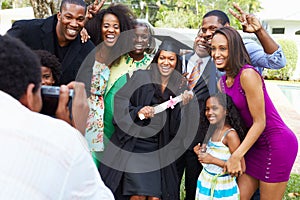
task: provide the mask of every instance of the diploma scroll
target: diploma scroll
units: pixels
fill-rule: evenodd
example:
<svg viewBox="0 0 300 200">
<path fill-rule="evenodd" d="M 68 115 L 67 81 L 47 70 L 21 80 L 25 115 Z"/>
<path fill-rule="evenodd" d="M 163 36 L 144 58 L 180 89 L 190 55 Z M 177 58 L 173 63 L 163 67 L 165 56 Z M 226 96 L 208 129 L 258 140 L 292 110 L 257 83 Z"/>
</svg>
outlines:
<svg viewBox="0 0 300 200">
<path fill-rule="evenodd" d="M 182 94 L 179 95 L 174 98 L 173 99 L 171 95 L 169 100 L 160 104 L 156 106 L 154 106 L 154 114 L 157 114 L 164 111 L 165 110 L 169 108 L 173 109 L 176 104 L 181 102 L 182 100 Z M 145 119 L 145 116 L 142 114 L 140 114 L 138 115 L 141 120 Z M 193 92 L 192 91 L 188 91 L 188 93 L 193 95 Z"/>
</svg>

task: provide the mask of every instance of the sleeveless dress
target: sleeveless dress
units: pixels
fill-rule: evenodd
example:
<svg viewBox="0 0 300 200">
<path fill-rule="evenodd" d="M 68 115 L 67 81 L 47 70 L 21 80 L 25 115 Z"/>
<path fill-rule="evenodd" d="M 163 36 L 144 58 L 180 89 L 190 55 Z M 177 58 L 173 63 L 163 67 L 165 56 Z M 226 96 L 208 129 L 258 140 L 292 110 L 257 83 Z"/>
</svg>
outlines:
<svg viewBox="0 0 300 200">
<path fill-rule="evenodd" d="M 264 130 L 258 139 L 245 155 L 246 169 L 247 174 L 259 180 L 270 183 L 283 182 L 288 181 L 298 150 L 298 143 L 295 135 L 287 126 L 283 121 L 273 104 L 267 92 L 263 78 L 262 78 L 264 98 L 265 104 L 266 126 Z M 241 86 L 240 77 L 243 70 L 250 68 L 254 70 L 258 73 L 251 65 L 244 65 L 241 69 L 237 76 L 235 77 L 233 85 L 231 87 L 227 87 L 226 82 L 226 75 L 222 76 L 220 84 L 222 91 L 230 96 L 240 113 L 247 127 L 250 128 L 253 123 L 253 120 L 251 116 L 244 91 Z"/>
<path fill-rule="evenodd" d="M 196 195 L 195 200 L 210 200 L 214 199 L 214 200 L 218 199 L 227 200 L 235 200 L 240 199 L 239 191 L 235 177 L 231 177 L 228 173 L 223 173 L 223 168 L 213 164 L 203 164 L 203 169 L 200 174 L 197 183 Z M 231 154 L 229 148 L 222 142 L 225 137 L 230 131 L 235 130 L 233 128 L 226 130 L 221 140 L 222 141 L 215 142 L 210 139 L 207 145 L 207 150 L 206 152 L 217 158 L 222 160 L 226 162 L 230 158 Z"/>
</svg>

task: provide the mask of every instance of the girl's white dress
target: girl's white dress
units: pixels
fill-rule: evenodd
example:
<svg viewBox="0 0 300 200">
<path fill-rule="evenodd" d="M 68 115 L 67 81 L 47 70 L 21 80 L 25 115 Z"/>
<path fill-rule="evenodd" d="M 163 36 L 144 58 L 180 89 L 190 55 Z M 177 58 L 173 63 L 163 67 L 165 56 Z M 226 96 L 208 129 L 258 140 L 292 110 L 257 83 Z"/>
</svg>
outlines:
<svg viewBox="0 0 300 200">
<path fill-rule="evenodd" d="M 222 172 L 223 168 L 213 164 L 203 164 L 203 169 L 200 174 L 197 183 L 196 195 L 195 199 L 198 200 L 212 200 L 210 199 L 217 200 L 217 199 L 224 200 L 233 200 L 240 199 L 239 191 L 235 177 L 232 177 L 228 174 Z M 211 154 L 211 155 L 224 161 L 227 161 L 231 155 L 229 148 L 222 142 L 224 138 L 230 131 L 235 129 L 228 129 L 224 134 L 220 142 L 214 142 L 210 139 L 207 145 L 207 153 Z"/>
</svg>

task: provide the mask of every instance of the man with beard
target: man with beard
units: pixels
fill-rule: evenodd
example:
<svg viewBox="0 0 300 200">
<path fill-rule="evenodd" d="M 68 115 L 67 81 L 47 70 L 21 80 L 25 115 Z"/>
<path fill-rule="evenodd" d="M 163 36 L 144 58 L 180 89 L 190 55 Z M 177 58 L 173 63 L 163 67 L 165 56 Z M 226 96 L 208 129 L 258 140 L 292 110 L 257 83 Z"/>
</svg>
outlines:
<svg viewBox="0 0 300 200">
<path fill-rule="evenodd" d="M 94 47 L 94 44 L 90 41 L 82 43 L 80 39 L 80 32 L 84 26 L 86 19 L 86 14 L 87 8 L 86 3 L 82 0 L 63 0 L 58 13 L 45 19 L 22 20 L 14 22 L 11 29 L 7 33 L 12 36 L 20 39 L 33 50 L 37 50 L 39 49 L 46 50 L 57 56 L 62 65 L 62 74 L 60 80 L 60 84 L 66 84 L 74 80 L 80 67 L 82 62 L 88 54 Z M 103 5 L 104 1 L 101 0 L 100 7 Z"/>
</svg>

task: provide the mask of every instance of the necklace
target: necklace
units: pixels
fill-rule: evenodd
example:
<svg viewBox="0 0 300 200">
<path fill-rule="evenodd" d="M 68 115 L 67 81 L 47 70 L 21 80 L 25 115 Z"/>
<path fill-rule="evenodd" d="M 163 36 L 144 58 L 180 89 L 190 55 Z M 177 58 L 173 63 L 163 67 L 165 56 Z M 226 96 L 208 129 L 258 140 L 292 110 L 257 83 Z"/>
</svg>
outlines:
<svg viewBox="0 0 300 200">
<path fill-rule="evenodd" d="M 132 64 L 135 69 L 143 68 L 144 69 L 148 66 L 152 59 L 151 58 L 148 54 L 144 53 L 144 57 L 140 60 L 139 61 L 135 60 L 128 54 L 125 55 L 126 60 L 126 64 L 129 64 L 129 67 L 132 67 Z"/>
<path fill-rule="evenodd" d="M 234 79 L 230 77 L 227 77 L 225 82 L 226 82 L 227 87 L 229 87 L 233 85 L 234 81 Z"/>
</svg>

